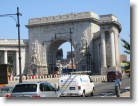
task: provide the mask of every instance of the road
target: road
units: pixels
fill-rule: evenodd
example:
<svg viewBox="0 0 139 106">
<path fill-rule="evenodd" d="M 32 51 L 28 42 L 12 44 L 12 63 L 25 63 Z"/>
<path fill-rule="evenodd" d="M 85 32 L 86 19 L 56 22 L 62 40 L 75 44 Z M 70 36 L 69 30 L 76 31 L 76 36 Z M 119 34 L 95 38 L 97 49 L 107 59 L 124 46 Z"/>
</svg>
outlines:
<svg viewBox="0 0 139 106">
<path fill-rule="evenodd" d="M 114 82 L 110 82 L 104 81 L 106 82 L 95 82 L 95 92 L 94 97 L 103 97 L 114 96 L 115 95 L 114 86 Z M 122 83 L 121 86 L 121 92 L 125 92 L 126 89 L 124 88 L 129 87 L 130 87 L 130 78 L 129 78 L 126 76 L 124 76 L 121 83 Z M 48 78 L 46 79 L 39 79 L 35 80 L 35 83 L 37 81 L 41 81 L 39 80 L 43 81 L 47 81 L 53 84 L 58 83 L 58 79 L 60 78 Z M 14 82 L 9 82 L 11 83 L 7 85 L 16 85 L 14 84 L 18 83 L 18 81 Z M 32 82 L 33 81 L 34 82 L 34 80 L 29 80 Z M 29 82 L 25 80 L 24 82 Z"/>
<path fill-rule="evenodd" d="M 101 97 L 105 96 L 103 97 L 108 96 L 114 96 L 115 95 L 114 86 L 114 82 L 104 82 L 100 83 L 96 83 L 95 88 L 95 92 L 94 97 L 98 97 L 96 96 Z M 127 89 L 125 88 L 130 87 L 130 78 L 129 78 L 126 76 L 124 76 L 121 82 L 122 83 L 121 86 L 121 93 L 126 91 Z"/>
</svg>

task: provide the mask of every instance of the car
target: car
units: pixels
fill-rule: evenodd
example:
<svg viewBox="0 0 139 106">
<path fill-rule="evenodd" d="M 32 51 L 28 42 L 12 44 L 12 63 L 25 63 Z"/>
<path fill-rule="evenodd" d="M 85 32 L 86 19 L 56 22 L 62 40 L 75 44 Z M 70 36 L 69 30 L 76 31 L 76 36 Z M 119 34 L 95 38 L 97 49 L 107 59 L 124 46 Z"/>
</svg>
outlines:
<svg viewBox="0 0 139 106">
<path fill-rule="evenodd" d="M 62 69 L 62 74 L 67 75 L 72 73 L 70 72 L 75 72 L 77 70 L 75 69 L 69 69 L 66 68 Z"/>
<path fill-rule="evenodd" d="M 126 69 L 128 70 L 125 70 L 126 75 L 129 77 L 130 77 L 130 73 L 131 73 L 130 69 Z"/>
<path fill-rule="evenodd" d="M 0 97 L 10 97 L 11 93 L 13 89 L 13 87 L 11 86 L 3 86 L 5 87 L 1 87 L 0 90 Z"/>
<path fill-rule="evenodd" d="M 14 76 L 15 81 L 16 80 L 19 80 L 20 76 L 21 75 L 18 75 Z"/>
<path fill-rule="evenodd" d="M 50 83 L 46 81 L 40 81 L 38 82 L 24 82 L 16 84 L 11 94 L 11 97 L 28 97 L 33 98 L 48 97 L 58 97 L 58 93 L 56 88 Z"/>
<path fill-rule="evenodd" d="M 121 81 L 122 79 L 122 74 L 118 71 L 109 71 L 107 74 L 107 81 L 110 82 L 111 81 L 115 81 L 116 79 L 116 74 Z"/>
<path fill-rule="evenodd" d="M 66 75 L 61 77 L 60 76 L 58 87 L 59 85 L 59 91 L 61 92 L 60 97 L 67 96 L 78 96 L 85 97 L 86 95 L 90 95 L 90 93 L 93 97 L 95 90 L 94 83 L 92 79 L 91 79 L 89 75 Z"/>
</svg>

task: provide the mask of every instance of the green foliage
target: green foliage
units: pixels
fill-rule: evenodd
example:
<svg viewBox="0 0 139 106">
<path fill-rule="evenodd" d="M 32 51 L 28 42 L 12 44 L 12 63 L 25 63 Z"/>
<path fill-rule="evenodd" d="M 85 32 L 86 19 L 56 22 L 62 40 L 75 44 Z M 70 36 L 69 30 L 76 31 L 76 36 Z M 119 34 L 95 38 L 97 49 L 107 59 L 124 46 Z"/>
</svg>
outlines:
<svg viewBox="0 0 139 106">
<path fill-rule="evenodd" d="M 124 52 L 128 54 L 130 54 L 130 45 L 126 40 L 122 39 L 120 40 L 124 43 L 123 44 L 122 46 L 126 49 L 125 50 Z"/>
<path fill-rule="evenodd" d="M 130 61 L 124 61 L 123 63 L 127 64 L 125 65 L 127 66 L 124 66 L 125 71 L 126 70 L 130 69 Z"/>
<path fill-rule="evenodd" d="M 125 51 L 125 53 L 130 55 L 130 45 L 126 40 L 122 39 L 121 40 L 123 43 L 122 47 L 123 46 L 125 50 L 124 53 Z M 130 61 L 125 61 L 122 63 L 124 63 L 128 64 L 124 67 L 126 70 L 130 69 Z"/>
</svg>

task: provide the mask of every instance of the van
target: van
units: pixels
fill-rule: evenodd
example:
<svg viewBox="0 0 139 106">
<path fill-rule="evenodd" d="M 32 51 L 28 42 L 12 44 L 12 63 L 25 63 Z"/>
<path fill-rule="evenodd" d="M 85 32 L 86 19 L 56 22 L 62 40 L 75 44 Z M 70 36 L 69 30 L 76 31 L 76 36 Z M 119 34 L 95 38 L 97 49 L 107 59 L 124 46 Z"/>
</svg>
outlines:
<svg viewBox="0 0 139 106">
<path fill-rule="evenodd" d="M 67 75 L 60 77 L 60 78 L 58 83 L 60 92 L 61 92 L 60 97 L 65 96 L 80 96 L 84 97 L 89 94 L 91 94 L 92 97 L 94 95 L 95 87 L 94 89 L 94 84 L 91 78 L 87 75 Z"/>
</svg>

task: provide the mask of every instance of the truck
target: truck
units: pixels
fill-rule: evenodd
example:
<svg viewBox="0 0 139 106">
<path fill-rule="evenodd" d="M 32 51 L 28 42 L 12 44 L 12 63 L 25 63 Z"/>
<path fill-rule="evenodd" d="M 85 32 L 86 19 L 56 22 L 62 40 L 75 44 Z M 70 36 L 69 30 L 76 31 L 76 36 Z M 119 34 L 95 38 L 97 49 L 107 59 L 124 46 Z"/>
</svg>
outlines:
<svg viewBox="0 0 139 106">
<path fill-rule="evenodd" d="M 93 81 L 90 77 L 89 75 L 64 75 L 66 76 L 61 76 L 58 82 L 59 89 L 60 93 L 60 97 L 67 96 L 77 96 L 86 97 L 84 96 L 89 95 L 93 96 L 95 91 L 95 87 L 93 86 L 95 86 Z"/>
</svg>

